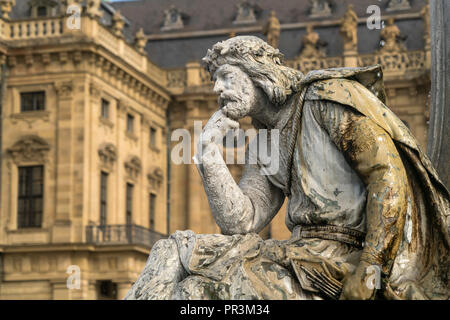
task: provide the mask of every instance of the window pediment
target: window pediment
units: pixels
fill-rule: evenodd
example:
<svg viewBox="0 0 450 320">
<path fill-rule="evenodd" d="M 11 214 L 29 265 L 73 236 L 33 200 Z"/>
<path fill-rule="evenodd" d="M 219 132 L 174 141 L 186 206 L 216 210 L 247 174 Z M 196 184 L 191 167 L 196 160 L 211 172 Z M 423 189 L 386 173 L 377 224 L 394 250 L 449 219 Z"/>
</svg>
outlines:
<svg viewBox="0 0 450 320">
<path fill-rule="evenodd" d="M 179 9 L 172 5 L 169 9 L 164 11 L 164 23 L 162 28 L 160 29 L 163 31 L 175 30 L 184 28 L 184 22 L 188 17 L 188 15 L 180 11 Z"/>
<path fill-rule="evenodd" d="M 41 138 L 37 136 L 24 136 L 11 147 L 12 148 L 7 149 L 8 154 L 12 157 L 15 163 L 18 164 L 26 162 L 37 162 L 41 163 L 46 162 L 47 158 L 48 151 L 50 150 L 50 145 L 46 141 Z"/>
<path fill-rule="evenodd" d="M 158 167 L 154 167 L 151 171 L 147 176 L 147 178 L 152 189 L 159 189 L 163 180 L 163 176 L 164 176 L 162 169 Z"/>
<path fill-rule="evenodd" d="M 55 16 L 58 5 L 58 2 L 53 0 L 29 0 L 28 4 L 30 8 L 30 15 L 32 18 L 43 17 Z"/>
<path fill-rule="evenodd" d="M 233 24 L 247 24 L 256 23 L 256 18 L 259 12 L 260 12 L 260 8 L 256 5 L 250 3 L 246 1 L 242 2 L 237 5 L 237 12 L 234 22 L 233 20 Z"/>
<path fill-rule="evenodd" d="M 98 152 L 101 161 L 103 166 L 111 170 L 117 158 L 117 149 L 113 144 L 109 143 L 104 143 L 99 147 Z"/>
<path fill-rule="evenodd" d="M 129 178 L 133 180 L 136 180 L 141 172 L 142 166 L 141 160 L 136 156 L 130 156 L 128 160 L 124 164 L 126 172 Z"/>
</svg>

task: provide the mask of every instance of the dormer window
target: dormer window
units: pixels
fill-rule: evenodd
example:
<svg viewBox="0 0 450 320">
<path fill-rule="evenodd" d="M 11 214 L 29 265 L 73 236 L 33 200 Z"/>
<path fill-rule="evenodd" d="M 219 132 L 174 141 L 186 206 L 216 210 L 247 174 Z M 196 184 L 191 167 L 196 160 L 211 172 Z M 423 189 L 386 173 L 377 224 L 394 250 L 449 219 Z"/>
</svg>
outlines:
<svg viewBox="0 0 450 320">
<path fill-rule="evenodd" d="M 47 15 L 47 7 L 43 6 L 39 6 L 37 9 L 37 16 L 40 17 L 46 17 Z"/>
<path fill-rule="evenodd" d="M 311 0 L 312 8 L 311 6 L 309 18 L 319 18 L 330 17 L 332 13 L 330 5 L 328 1 L 324 0 Z"/>
<path fill-rule="evenodd" d="M 232 22 L 235 24 L 247 24 L 256 23 L 256 16 L 259 11 L 259 8 L 255 5 L 253 5 L 246 1 L 243 2 L 237 5 L 237 14 L 235 20 Z"/>
<path fill-rule="evenodd" d="M 395 11 L 410 10 L 411 8 L 411 6 L 409 0 L 390 0 L 390 2 L 388 4 L 386 11 L 391 12 L 391 11 Z"/>
<path fill-rule="evenodd" d="M 164 24 L 162 28 L 160 29 L 163 31 L 167 31 L 171 30 L 182 29 L 184 26 L 184 21 L 188 16 L 173 6 L 172 5 L 169 9 L 164 11 Z"/>
<path fill-rule="evenodd" d="M 29 0 L 28 4 L 30 8 L 30 16 L 33 18 L 41 18 L 45 17 L 56 16 L 58 6 L 58 2 L 54 0 Z"/>
</svg>

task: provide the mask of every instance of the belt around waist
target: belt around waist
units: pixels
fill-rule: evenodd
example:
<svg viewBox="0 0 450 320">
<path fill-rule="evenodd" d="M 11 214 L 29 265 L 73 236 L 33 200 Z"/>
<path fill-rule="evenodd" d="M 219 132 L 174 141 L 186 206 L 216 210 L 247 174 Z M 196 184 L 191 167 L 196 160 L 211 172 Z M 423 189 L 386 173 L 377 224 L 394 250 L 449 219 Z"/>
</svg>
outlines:
<svg viewBox="0 0 450 320">
<path fill-rule="evenodd" d="M 293 230 L 291 240 L 298 240 L 304 238 L 317 238 L 327 240 L 331 240 L 338 241 L 344 243 L 349 244 L 358 248 L 362 248 L 365 237 L 365 233 L 357 230 L 345 227 L 329 225 L 308 226 L 302 225 L 296 225 Z"/>
</svg>

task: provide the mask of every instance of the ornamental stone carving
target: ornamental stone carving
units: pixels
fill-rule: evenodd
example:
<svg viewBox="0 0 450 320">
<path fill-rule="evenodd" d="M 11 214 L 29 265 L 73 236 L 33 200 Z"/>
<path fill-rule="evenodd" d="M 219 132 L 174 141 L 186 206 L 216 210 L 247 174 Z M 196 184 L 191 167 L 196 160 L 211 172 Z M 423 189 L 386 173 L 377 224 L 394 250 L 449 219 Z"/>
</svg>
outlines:
<svg viewBox="0 0 450 320">
<path fill-rule="evenodd" d="M 121 37 L 124 35 L 122 34 L 125 23 L 124 19 L 121 14 L 120 10 L 117 10 L 114 15 L 113 17 L 112 28 L 113 32 L 116 36 Z"/>
<path fill-rule="evenodd" d="M 147 176 L 150 186 L 153 189 L 159 189 L 163 180 L 163 172 L 161 168 L 157 167 L 156 167 L 151 170 L 151 171 Z"/>
<path fill-rule="evenodd" d="M 89 86 L 89 90 L 91 97 L 98 98 L 101 96 L 101 87 L 94 82 L 91 82 Z"/>
<path fill-rule="evenodd" d="M 145 53 L 145 48 L 147 43 L 147 39 L 144 32 L 142 28 L 140 28 L 135 37 L 135 46 L 140 53 Z"/>
<path fill-rule="evenodd" d="M 101 0 L 88 0 L 87 3 L 87 12 L 89 16 L 94 17 L 100 17 L 101 15 L 100 7 L 101 3 Z"/>
<path fill-rule="evenodd" d="M 59 82 L 55 83 L 55 87 L 56 93 L 60 98 L 70 98 L 72 94 L 73 88 L 73 82 L 71 81 L 62 81 L 64 82 Z"/>
<path fill-rule="evenodd" d="M 104 143 L 98 148 L 98 153 L 101 163 L 103 167 L 111 171 L 117 158 L 117 149 L 113 144 L 109 143 Z"/>
<path fill-rule="evenodd" d="M 34 162 L 43 163 L 47 161 L 47 156 L 50 149 L 49 145 L 46 141 L 41 138 L 37 136 L 29 135 L 31 136 L 25 136 L 15 143 L 11 148 L 7 149 L 7 152 L 11 157 L 16 164 L 19 164 L 29 162 Z"/>
<path fill-rule="evenodd" d="M 136 156 L 131 156 L 124 164 L 127 175 L 131 180 L 136 180 L 141 172 L 142 166 L 141 160 Z"/>
</svg>

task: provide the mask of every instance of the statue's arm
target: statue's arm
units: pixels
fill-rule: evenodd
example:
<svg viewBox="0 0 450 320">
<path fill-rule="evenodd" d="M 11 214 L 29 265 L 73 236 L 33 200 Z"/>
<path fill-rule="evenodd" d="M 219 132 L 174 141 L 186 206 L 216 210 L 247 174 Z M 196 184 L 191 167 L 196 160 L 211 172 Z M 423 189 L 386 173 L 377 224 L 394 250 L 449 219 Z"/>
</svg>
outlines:
<svg viewBox="0 0 450 320">
<path fill-rule="evenodd" d="M 219 148 L 217 144 L 208 142 L 209 139 L 202 137 L 203 149 L 202 153 L 197 155 L 197 161 L 202 163 L 197 165 L 214 218 L 221 230 L 223 234 L 242 234 L 261 231 L 271 220 L 278 211 L 282 205 L 284 200 L 284 194 L 269 181 L 266 176 L 262 175 L 257 164 L 249 164 L 249 151 L 246 152 L 246 164 L 244 168 L 242 177 L 239 184 L 236 183 L 229 170 L 222 156 L 219 152 Z M 218 122 L 214 120 L 215 116 L 212 116 L 213 122 Z M 204 132 L 209 130 L 207 125 Z"/>
<path fill-rule="evenodd" d="M 370 298 L 365 296 L 367 287 L 365 281 L 368 272 L 367 267 L 372 266 L 379 266 L 383 272 L 389 272 L 389 267 L 394 258 L 402 238 L 404 224 L 407 205 L 407 175 L 400 156 L 393 141 L 387 133 L 370 119 L 351 110 L 345 106 L 330 102 L 326 102 L 326 108 L 320 108 L 320 121 L 336 145 L 343 153 L 349 163 L 365 184 L 367 192 L 366 212 L 366 238 L 360 261 L 360 265 L 355 272 L 353 279 L 343 293 L 358 298 Z M 358 286 L 360 281 L 363 286 Z"/>
</svg>

